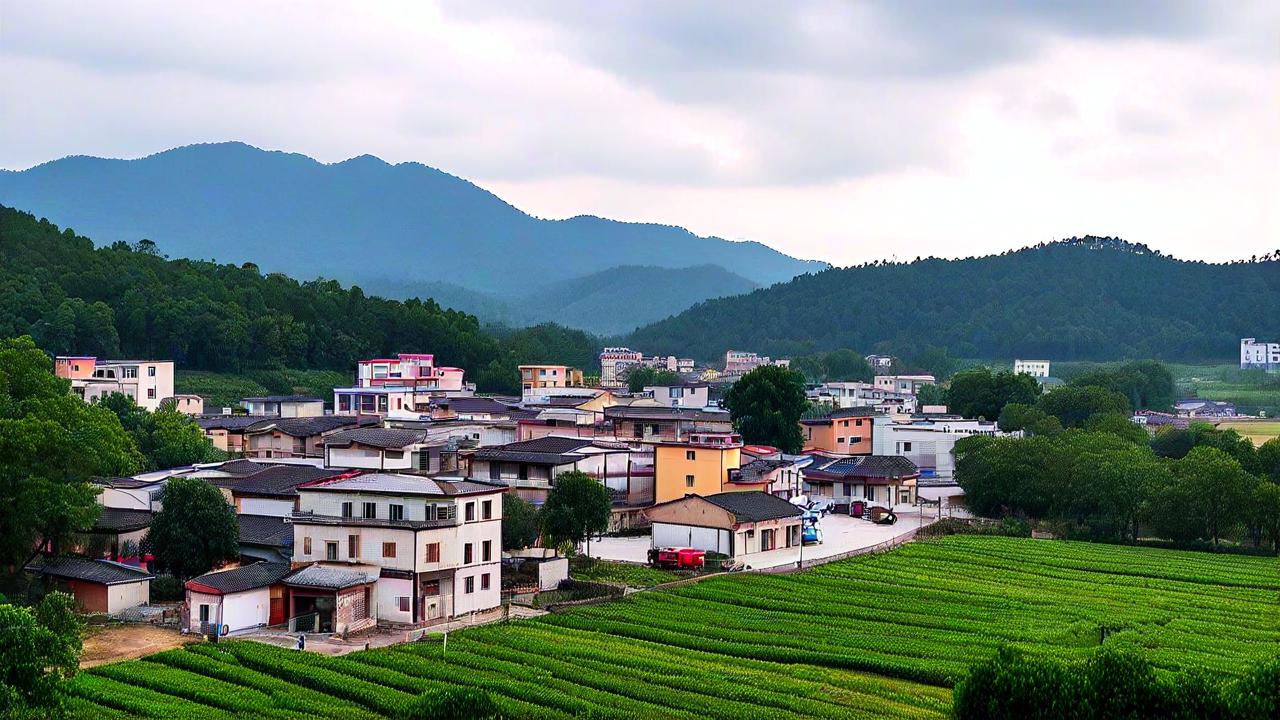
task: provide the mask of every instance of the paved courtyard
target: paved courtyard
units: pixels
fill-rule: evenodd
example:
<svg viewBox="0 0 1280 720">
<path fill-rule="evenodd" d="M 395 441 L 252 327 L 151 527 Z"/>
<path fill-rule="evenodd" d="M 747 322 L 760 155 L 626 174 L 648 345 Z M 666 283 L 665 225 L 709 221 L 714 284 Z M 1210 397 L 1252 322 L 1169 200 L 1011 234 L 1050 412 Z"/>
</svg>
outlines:
<svg viewBox="0 0 1280 720">
<path fill-rule="evenodd" d="M 896 511 L 899 520 L 895 525 L 883 526 L 845 515 L 829 514 L 821 521 L 823 543 L 815 545 L 805 545 L 803 549 L 803 561 L 835 556 L 870 547 L 908 533 L 936 519 L 936 507 L 922 518 L 918 508 L 900 505 Z M 650 536 L 593 539 L 590 545 L 590 555 L 595 558 L 643 563 L 647 561 L 647 553 L 652 543 Z M 801 548 L 791 547 L 751 555 L 744 559 L 748 569 L 757 569 L 793 565 L 801 559 Z"/>
</svg>

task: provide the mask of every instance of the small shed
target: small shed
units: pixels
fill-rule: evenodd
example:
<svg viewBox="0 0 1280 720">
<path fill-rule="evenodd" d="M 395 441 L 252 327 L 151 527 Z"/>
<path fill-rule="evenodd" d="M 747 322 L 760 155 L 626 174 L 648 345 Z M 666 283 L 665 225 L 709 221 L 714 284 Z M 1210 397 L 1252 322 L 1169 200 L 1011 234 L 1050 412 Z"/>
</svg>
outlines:
<svg viewBox="0 0 1280 720">
<path fill-rule="evenodd" d="M 690 495 L 653 506 L 644 512 L 652 524 L 652 547 L 689 547 L 739 558 L 756 553 L 799 545 L 803 511 L 786 500 L 761 491 L 719 493 L 706 496 Z"/>
<path fill-rule="evenodd" d="M 262 562 L 226 570 L 216 571 L 194 578 L 186 583 L 186 629 L 192 632 L 201 632 L 204 622 L 218 627 L 221 635 L 264 626 L 284 623 L 286 619 L 286 587 L 283 580 L 291 571 L 289 563 Z"/>
<path fill-rule="evenodd" d="M 148 604 L 150 583 L 154 576 L 139 568 L 107 560 L 76 557 L 39 558 L 25 569 L 41 578 L 47 588 L 67 592 L 74 596 L 78 607 L 84 612 L 115 614 L 136 606 Z"/>
</svg>

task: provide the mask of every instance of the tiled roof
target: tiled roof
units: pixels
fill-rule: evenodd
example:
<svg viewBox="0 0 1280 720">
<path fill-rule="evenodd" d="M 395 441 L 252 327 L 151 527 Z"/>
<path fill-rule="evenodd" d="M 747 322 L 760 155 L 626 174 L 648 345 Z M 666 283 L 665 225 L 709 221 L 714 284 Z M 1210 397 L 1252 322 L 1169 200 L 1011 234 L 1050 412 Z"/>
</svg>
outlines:
<svg viewBox="0 0 1280 720">
<path fill-rule="evenodd" d="M 773 519 L 802 516 L 803 512 L 800 508 L 777 496 L 765 492 L 751 491 L 749 492 L 731 492 L 705 496 L 703 499 L 734 514 L 736 522 L 756 522 Z"/>
<path fill-rule="evenodd" d="M 746 482 L 757 482 L 770 472 L 779 468 L 789 466 L 793 463 L 779 459 L 770 459 L 758 458 L 742 465 L 739 469 L 741 481 Z"/>
<path fill-rule="evenodd" d="M 459 413 L 479 413 L 506 414 L 514 411 L 513 407 L 488 397 L 456 397 L 454 398 L 444 398 L 434 401 L 435 405 L 446 406 Z"/>
<path fill-rule="evenodd" d="M 286 563 L 261 562 L 232 569 L 208 573 L 192 579 L 188 584 L 196 584 L 216 590 L 223 594 L 230 594 L 269 586 L 279 582 L 291 571 L 290 565 Z"/>
<path fill-rule="evenodd" d="M 249 475 L 274 466 L 245 459 L 237 459 L 221 463 L 214 468 L 219 471 L 239 476 Z"/>
<path fill-rule="evenodd" d="M 95 478 L 92 482 L 95 484 L 111 488 L 122 489 L 134 489 L 146 487 L 164 483 L 167 478 L 147 478 L 125 477 L 113 477 L 109 478 Z"/>
<path fill-rule="evenodd" d="M 852 477 L 869 478 L 914 477 L 919 474 L 919 470 L 913 462 L 905 457 L 895 455 L 891 456 L 874 455 L 834 458 L 815 455 L 814 462 L 801 471 L 807 477 L 829 477 L 833 478 Z"/>
<path fill-rule="evenodd" d="M 319 482 L 300 489 L 306 491 L 361 492 L 400 495 L 453 496 L 506 490 L 505 486 L 461 478 L 428 477 L 395 473 L 369 472 L 349 477 Z"/>
<path fill-rule="evenodd" d="M 676 420 L 695 421 L 719 421 L 727 423 L 731 421 L 729 412 L 713 411 L 701 409 L 641 406 L 643 407 L 618 405 L 603 409 L 606 419 Z"/>
<path fill-rule="evenodd" d="M 395 429 L 379 427 L 367 427 L 341 431 L 326 438 L 325 444 L 343 447 L 353 444 L 358 444 L 385 449 L 403 448 L 410 445 L 424 441 L 427 435 L 426 431 L 410 429 Z"/>
<path fill-rule="evenodd" d="M 241 514 L 237 516 L 239 527 L 239 542 L 243 545 L 250 545 L 270 547 L 284 547 L 291 546 L 293 542 L 293 528 L 283 517 L 264 515 Z"/>
<path fill-rule="evenodd" d="M 107 585 L 130 583 L 154 578 L 150 573 L 137 568 L 106 560 L 75 557 L 60 557 L 38 560 L 27 566 L 27 570 L 39 574 L 54 577 L 77 580 Z"/>
<path fill-rule="evenodd" d="M 254 433 L 276 431 L 295 437 L 303 437 L 321 434 L 342 428 L 377 424 L 377 418 L 346 415 L 330 415 L 326 416 L 267 419 L 246 428 L 246 433 Z"/>
<path fill-rule="evenodd" d="M 857 417 L 871 417 L 883 414 L 873 407 L 852 407 L 837 409 L 820 417 L 814 418 L 803 418 L 800 422 L 803 424 L 827 424 L 837 419 Z"/>
<path fill-rule="evenodd" d="M 102 512 L 92 528 L 96 532 L 112 532 L 117 533 L 134 531 L 144 529 L 150 526 L 153 515 L 149 510 L 116 508 L 103 508 Z"/>
<path fill-rule="evenodd" d="M 334 476 L 343 472 L 335 469 L 318 468 L 308 465 L 279 464 L 252 474 L 236 478 L 228 478 L 214 479 L 214 483 L 229 490 L 236 495 L 246 495 L 276 497 L 291 497 L 296 495 L 296 488 L 300 484 Z"/>
<path fill-rule="evenodd" d="M 368 583 L 376 579 L 372 578 L 361 572 L 318 565 L 311 565 L 297 571 L 285 578 L 284 582 L 288 585 L 329 589 L 337 590 Z"/>
<path fill-rule="evenodd" d="M 233 431 L 245 429 L 255 424 L 274 419 L 274 417 L 241 415 L 219 415 L 215 416 L 203 416 L 196 419 L 198 426 L 205 430 L 218 429 Z"/>
<path fill-rule="evenodd" d="M 538 438 L 478 449 L 473 457 L 480 460 L 489 460 L 547 465 L 556 465 L 571 464 L 586 457 L 578 450 L 595 444 L 592 438 L 556 436 L 545 436 Z"/>
<path fill-rule="evenodd" d="M 498 447 L 506 450 L 549 453 L 561 453 L 572 452 L 591 444 L 593 440 L 589 438 L 550 435 L 542 437 L 510 443 Z"/>
</svg>

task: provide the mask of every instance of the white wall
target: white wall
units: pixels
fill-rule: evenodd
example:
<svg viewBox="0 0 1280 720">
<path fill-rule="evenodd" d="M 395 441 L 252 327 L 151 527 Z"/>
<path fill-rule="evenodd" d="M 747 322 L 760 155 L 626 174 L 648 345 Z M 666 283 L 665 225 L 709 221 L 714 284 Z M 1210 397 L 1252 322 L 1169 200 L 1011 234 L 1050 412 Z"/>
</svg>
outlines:
<svg viewBox="0 0 1280 720">
<path fill-rule="evenodd" d="M 291 515 L 294 509 L 294 500 L 259 498 L 241 498 L 239 512 L 243 514 L 262 515 L 280 517 L 287 517 Z"/>
<path fill-rule="evenodd" d="M 413 582 L 410 578 L 400 578 L 380 577 L 375 586 L 377 613 L 380 620 L 396 623 L 412 623 Z M 399 610 L 398 597 L 410 597 L 410 611 L 404 613 Z"/>
<path fill-rule="evenodd" d="M 225 595 L 223 599 L 223 609 L 222 623 L 230 626 L 231 632 L 243 629 L 266 625 L 269 621 L 270 609 L 270 593 L 269 588 L 265 587 L 242 592 Z"/>
<path fill-rule="evenodd" d="M 124 509 L 138 509 L 145 510 L 150 509 L 150 492 L 149 488 L 121 489 L 104 487 L 97 500 L 105 507 Z"/>
<path fill-rule="evenodd" d="M 107 614 L 117 613 L 132 607 L 149 604 L 149 595 L 150 579 L 140 582 L 126 583 L 107 586 Z"/>
<path fill-rule="evenodd" d="M 475 611 L 482 611 L 500 606 L 501 563 L 496 561 L 487 564 L 481 563 L 458 569 L 454 574 L 453 597 L 453 612 L 455 616 Z M 490 580 L 490 587 L 485 591 L 481 586 L 481 575 L 488 573 Z M 467 577 L 475 577 L 473 593 L 465 593 Z M 494 557 L 500 557 L 500 552 Z"/>
<path fill-rule="evenodd" d="M 654 523 L 652 527 L 652 547 L 688 547 L 730 555 L 730 530 L 665 523 Z"/>
</svg>

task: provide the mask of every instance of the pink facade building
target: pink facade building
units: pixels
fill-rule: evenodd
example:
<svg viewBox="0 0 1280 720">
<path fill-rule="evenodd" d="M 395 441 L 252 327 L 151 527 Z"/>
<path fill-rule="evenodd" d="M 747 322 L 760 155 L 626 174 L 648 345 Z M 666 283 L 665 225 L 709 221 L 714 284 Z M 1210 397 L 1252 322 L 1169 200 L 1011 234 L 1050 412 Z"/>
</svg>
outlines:
<svg viewBox="0 0 1280 720">
<path fill-rule="evenodd" d="M 375 415 L 429 413 L 432 398 L 469 395 L 472 390 L 464 383 L 464 371 L 460 368 L 434 365 L 434 355 L 403 353 L 394 358 L 378 358 L 358 362 L 355 387 L 334 389 L 334 412 L 340 414 Z"/>
</svg>

